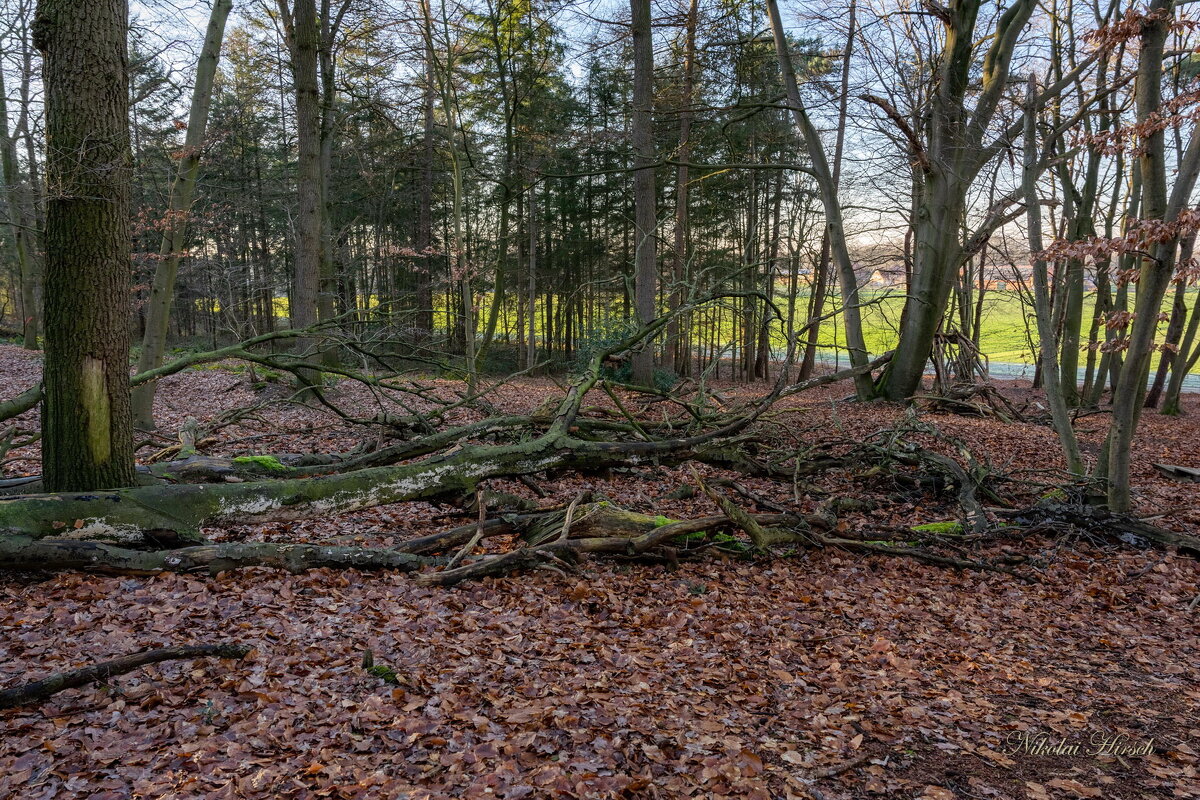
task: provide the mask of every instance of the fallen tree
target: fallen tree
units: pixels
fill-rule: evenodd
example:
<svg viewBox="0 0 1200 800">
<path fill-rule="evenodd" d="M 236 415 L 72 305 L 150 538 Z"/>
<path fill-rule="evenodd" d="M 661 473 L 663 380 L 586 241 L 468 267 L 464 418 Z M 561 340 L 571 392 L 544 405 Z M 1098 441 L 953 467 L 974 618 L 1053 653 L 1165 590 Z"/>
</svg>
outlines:
<svg viewBox="0 0 1200 800">
<path fill-rule="evenodd" d="M 372 389 L 410 395 L 407 414 L 380 413 L 374 421 L 400 440 L 341 454 L 280 454 L 227 459 L 198 453 L 195 425 L 185 426 L 175 460 L 150 464 L 143 475 L 148 485 L 95 493 L 14 496 L 0 499 L 0 566 L 23 569 L 76 569 L 142 573 L 225 570 L 258 565 L 295 571 L 323 567 L 415 571 L 444 566 L 418 579 L 440 585 L 538 567 L 565 569 L 588 555 L 674 560 L 695 551 L 733 546 L 726 537 L 737 533 L 758 553 L 777 545 L 829 547 L 917 559 L 946 567 L 1004 572 L 1029 581 L 1009 564 L 942 553 L 901 542 L 857 540 L 837 534 L 838 511 L 853 503 L 837 497 L 816 514 L 802 514 L 726 482 L 747 501 L 772 513 L 751 513 L 718 491 L 721 480 L 706 480 L 693 471 L 695 485 L 717 505 L 722 515 L 667 522 L 595 500 L 487 518 L 496 508 L 479 486 L 488 481 L 566 470 L 634 469 L 697 462 L 792 484 L 797 497 L 799 480 L 834 468 L 886 474 L 893 483 L 923 492 L 953 491 L 963 530 L 978 538 L 989 534 L 1002 510 L 984 507 L 983 501 L 1000 502 L 989 471 L 960 444 L 945 439 L 959 459 L 914 444 L 911 435 L 939 436 L 912 413 L 905 424 L 862 441 L 836 440 L 819 449 L 782 449 L 766 445 L 752 428 L 783 397 L 879 368 L 889 357 L 797 384 L 788 384 L 786 368 L 768 393 L 732 410 L 713 403 L 701 384 L 692 398 L 647 389 L 642 409 L 666 401 L 678 414 L 653 420 L 632 412 L 603 377 L 613 356 L 643 345 L 670 321 L 670 315 L 598 352 L 559 398 L 528 414 L 491 416 L 446 427 L 447 409 L 488 408 L 480 393 L 446 401 L 415 382 L 407 388 L 372 376 L 363 379 Z M 204 538 L 204 528 L 311 518 L 418 500 L 449 501 L 479 512 L 478 522 L 385 548 L 289 543 L 211 543 Z M 1197 549 L 1200 540 L 1142 523 L 1139 536 L 1163 544 Z M 499 535 L 518 535 L 521 546 L 499 554 L 474 553 L 484 539 Z M 615 408 L 585 405 L 586 397 L 599 387 Z"/>
<path fill-rule="evenodd" d="M 638 432 L 636 423 L 580 424 L 580 411 L 585 397 L 601 379 L 605 359 L 638 346 L 661 330 L 674 315 L 667 315 L 610 347 L 596 353 L 581 376 L 570 385 L 553 414 L 541 419 L 534 415 L 486 420 L 431 433 L 384 451 L 349 460 L 346 471 L 313 477 L 285 477 L 305 468 L 281 467 L 281 479 L 215 484 L 161 484 L 100 492 L 16 496 L 0 500 L 0 536 L 8 536 L 10 559 L 26 542 L 42 539 L 93 540 L 126 546 L 169 547 L 204 544 L 201 528 L 273 520 L 291 520 L 348 512 L 390 503 L 472 494 L 479 482 L 490 478 L 524 476 L 555 469 L 593 469 L 687 459 L 709 444 L 737 435 L 768 409 L 786 386 L 786 369 L 770 394 L 695 434 L 666 439 L 606 440 L 594 438 L 593 430 Z M 471 442 L 509 431 L 514 441 L 490 445 Z M 371 467 L 370 462 L 426 456 L 412 463 Z M 251 459 L 245 468 L 261 476 L 262 462 Z M 172 464 L 158 470 L 158 477 L 169 478 Z M 330 471 L 325 464 L 311 471 Z"/>
</svg>

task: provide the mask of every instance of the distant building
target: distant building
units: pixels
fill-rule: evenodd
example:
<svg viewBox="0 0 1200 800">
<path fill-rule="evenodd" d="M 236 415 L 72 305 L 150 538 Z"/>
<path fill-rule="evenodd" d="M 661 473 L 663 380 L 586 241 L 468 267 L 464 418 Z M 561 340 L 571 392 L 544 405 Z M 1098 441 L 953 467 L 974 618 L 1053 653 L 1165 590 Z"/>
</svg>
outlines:
<svg viewBox="0 0 1200 800">
<path fill-rule="evenodd" d="M 865 283 L 866 287 L 879 289 L 888 288 L 904 287 L 906 283 L 906 272 L 903 264 L 897 263 L 872 269 Z"/>
<path fill-rule="evenodd" d="M 984 288 L 988 291 L 1006 291 L 1027 290 L 1032 291 L 1033 285 L 1032 267 L 1028 265 L 1004 265 L 986 267 L 984 273 Z"/>
</svg>

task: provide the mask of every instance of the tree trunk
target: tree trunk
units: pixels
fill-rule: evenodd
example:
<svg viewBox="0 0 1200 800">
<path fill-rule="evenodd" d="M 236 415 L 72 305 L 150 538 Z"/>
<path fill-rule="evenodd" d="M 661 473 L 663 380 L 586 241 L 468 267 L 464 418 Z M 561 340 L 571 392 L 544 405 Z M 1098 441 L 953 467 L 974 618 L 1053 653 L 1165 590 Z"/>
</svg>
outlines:
<svg viewBox="0 0 1200 800">
<path fill-rule="evenodd" d="M 1067 400 L 1060 382 L 1057 360 L 1057 349 L 1052 325 L 1046 260 L 1034 257 L 1032 266 L 1035 300 L 1035 313 L 1039 338 L 1040 362 L 1047 402 L 1050 407 L 1054 427 L 1058 436 L 1065 460 L 1071 473 L 1077 476 L 1084 476 L 1084 465 L 1068 411 Z M 1025 129 L 1023 190 L 1025 197 L 1030 252 L 1035 255 L 1043 251 L 1041 224 L 1041 209 L 1036 189 L 1038 155 L 1034 101 L 1036 94 L 1036 78 L 1030 74 L 1025 115 Z"/>
<path fill-rule="evenodd" d="M 211 105 L 213 90 L 226 22 L 233 6 L 233 0 L 216 0 L 213 5 L 204 44 L 198 61 L 186 135 L 175 181 L 172 185 L 167 213 L 166 228 L 160 248 L 160 257 L 145 310 L 146 319 L 142 347 L 137 366 L 138 373 L 158 367 L 166 348 L 169 318 L 180 262 L 186 247 L 187 224 L 191 209 Z M 146 383 L 134 390 L 132 396 L 134 426 L 146 430 L 154 429 L 153 406 L 157 383 Z"/>
<path fill-rule="evenodd" d="M 1138 280 L 1135 313 L 1129 336 L 1128 347 L 1114 394 L 1111 423 L 1104 451 L 1108 506 L 1116 513 L 1127 513 L 1132 507 L 1130 480 L 1131 446 L 1143 401 L 1161 303 L 1174 272 L 1177 238 L 1154 245 L 1154 252 L 1143 258 Z M 1174 185 L 1168 197 L 1164 132 L 1160 127 L 1144 137 L 1139 158 L 1142 176 L 1142 219 L 1172 223 L 1185 206 L 1195 184 L 1200 163 L 1200 137 L 1193 137 L 1179 165 Z M 1154 0 L 1150 7 L 1151 14 L 1142 25 L 1137 77 L 1134 90 L 1139 124 L 1154 119 L 1162 107 L 1161 73 L 1164 49 L 1174 9 L 1174 0 Z"/>
<path fill-rule="evenodd" d="M 536 209 L 536 204 L 538 185 L 531 174 L 529 186 L 527 209 L 528 215 L 528 254 L 526 312 L 528 336 L 525 342 L 525 369 L 531 369 L 537 364 L 537 315 L 536 311 L 537 283 L 537 251 L 538 243 Z"/>
<path fill-rule="evenodd" d="M 11 245 L 15 261 L 18 267 L 23 343 L 24 349 L 38 350 L 39 324 L 37 269 L 29 243 L 29 222 L 24 215 L 28 205 L 21 187 L 17 158 L 15 133 L 10 134 L 8 114 L 7 93 L 2 69 L 0 71 L 0 161 L 2 165 L 3 198 L 10 224 Z"/>
<path fill-rule="evenodd" d="M 843 318 L 851 365 L 857 367 L 867 364 L 868 356 L 862 329 L 858 285 L 845 238 L 842 213 L 835 181 L 817 131 L 809 118 L 798 89 L 794 67 L 776 0 L 767 0 L 767 8 L 787 98 L 798 130 L 805 143 L 821 196 L 833 261 L 837 265 L 843 304 Z M 867 400 L 875 394 L 870 374 L 860 374 L 855 377 L 856 394 L 860 400 Z"/>
<path fill-rule="evenodd" d="M 318 320 L 328 321 L 338 315 L 337 302 L 339 294 L 339 270 L 334 257 L 337 246 L 332 217 L 332 197 L 330 192 L 336 117 L 336 63 L 334 48 L 340 22 L 351 0 L 341 0 L 341 8 L 336 13 L 332 7 L 332 0 L 321 0 L 319 26 L 318 65 L 319 69 L 320 101 L 319 129 L 320 133 L 319 166 L 321 200 L 320 205 L 321 236 L 318 275 Z M 325 348 L 321 354 L 321 362 L 327 366 L 336 366 L 338 362 L 337 348 Z"/>
<path fill-rule="evenodd" d="M 43 413 L 43 476 L 50 491 L 83 491 L 133 485 L 135 477 L 129 396 L 130 234 L 130 171 L 128 65 L 127 51 L 128 9 L 125 0 L 98 0 L 85 6 L 69 0 L 41 0 L 34 23 L 34 43 L 44 55 L 48 198 L 45 240 L 46 249 L 44 402 Z"/>
<path fill-rule="evenodd" d="M 656 198 L 653 129 L 653 49 L 650 0 L 631 0 L 633 55 L 633 81 L 631 138 L 634 160 L 634 184 L 635 260 L 634 281 L 636 318 L 640 326 L 646 326 L 655 318 L 658 277 L 656 253 Z M 632 355 L 632 382 L 651 387 L 654 381 L 654 348 L 652 342 L 646 342 Z"/>
<path fill-rule="evenodd" d="M 1200 293 L 1197 294 L 1187 327 L 1174 358 L 1174 363 L 1163 399 L 1161 414 L 1171 416 L 1181 414 L 1180 397 L 1184 380 L 1200 358 L 1200 345 L 1194 346 L 1200 326 Z"/>
<path fill-rule="evenodd" d="M 288 38 L 291 51 L 291 66 L 294 87 L 297 134 L 297 179 L 298 211 L 295 223 L 295 244 L 293 285 L 290 314 L 292 329 L 307 328 L 319 322 L 318 301 L 320 287 L 322 230 L 321 135 L 320 93 L 318 75 L 318 53 L 320 45 L 320 32 L 315 0 L 295 0 Z M 296 345 L 297 354 L 307 354 L 314 344 L 310 339 L 299 339 Z M 303 374 L 303 382 L 313 386 L 321 381 L 320 373 L 311 371 Z M 288 19 L 286 0 L 279 0 L 281 10 Z"/>
<path fill-rule="evenodd" d="M 44 679 L 0 692 L 0 709 L 11 708 L 45 699 L 63 690 L 80 687 L 93 682 L 106 680 L 116 675 L 125 674 L 141 667 L 170 660 L 212 657 L 240 659 L 246 656 L 252 648 L 248 646 L 233 644 L 195 645 L 156 649 L 122 657 L 72 671 L 53 674 Z"/>
<path fill-rule="evenodd" d="M 435 132 L 434 123 L 435 79 L 433 64 L 432 32 L 427 30 L 425 60 L 425 87 L 423 95 L 423 135 L 422 139 L 417 228 L 415 242 L 418 255 L 414 261 L 416 317 L 415 324 L 421 336 L 432 336 L 434 328 L 433 269 L 434 260 L 432 255 L 433 237 L 432 213 L 433 193 L 434 141 Z"/>
<path fill-rule="evenodd" d="M 880 392 L 890 400 L 906 400 L 918 390 L 959 268 L 963 261 L 962 232 L 971 186 L 984 165 L 1007 145 L 1004 135 L 988 144 L 983 142 L 1008 83 L 1011 60 L 1018 40 L 1034 8 L 1033 0 L 1019 0 L 1001 12 L 979 73 L 976 56 L 976 26 L 981 0 L 960 0 L 937 14 L 944 24 L 945 36 L 924 140 L 897 115 L 889 114 L 904 134 L 920 171 L 919 201 L 915 209 L 915 243 L 913 272 L 901 324 L 900 337 L 895 356 L 880 380 Z M 1021 133 L 1018 121 L 1013 137 Z"/>
<path fill-rule="evenodd" d="M 1178 347 L 1183 334 L 1187 315 L 1186 294 L 1188 286 L 1187 281 L 1178 281 L 1176 288 L 1162 354 L 1153 383 L 1146 395 L 1144 403 L 1145 408 L 1156 408 L 1165 388 L 1169 371 L 1183 363 L 1178 357 Z M 1179 259 L 1182 264 L 1191 260 L 1195 241 L 1195 233 L 1185 238 L 1180 245 Z"/>
<path fill-rule="evenodd" d="M 698 0 L 689 0 L 685 34 L 682 96 L 681 100 L 678 157 L 680 162 L 676 169 L 676 203 L 674 227 L 674 246 L 672 268 L 672 283 L 667 310 L 672 311 L 683 302 L 689 247 L 689 163 L 691 156 L 691 133 L 695 87 L 696 32 L 698 23 Z M 672 322 L 667 328 L 663 365 L 665 370 L 684 376 L 691 375 L 691 355 L 687 343 L 688 320 Z"/>
</svg>

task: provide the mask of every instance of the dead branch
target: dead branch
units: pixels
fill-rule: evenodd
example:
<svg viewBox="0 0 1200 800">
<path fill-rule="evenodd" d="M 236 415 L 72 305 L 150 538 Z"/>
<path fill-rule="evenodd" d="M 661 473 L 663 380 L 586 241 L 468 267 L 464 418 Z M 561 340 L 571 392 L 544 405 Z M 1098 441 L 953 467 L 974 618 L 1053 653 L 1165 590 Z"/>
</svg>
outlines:
<svg viewBox="0 0 1200 800">
<path fill-rule="evenodd" d="M 171 660 L 211 657 L 239 660 L 245 657 L 253 648 L 246 645 L 226 643 L 214 645 L 192 645 L 156 649 L 125 656 L 80 669 L 53 674 L 43 679 L 5 690 L 0 692 L 0 709 L 6 709 L 44 700 L 59 692 L 127 673 L 144 666 Z"/>
<path fill-rule="evenodd" d="M 344 569 L 414 571 L 441 562 L 401 549 L 334 546 L 330 545 L 251 542 L 211 544 L 173 549 L 135 550 L 101 542 L 58 539 L 35 539 L 17 536 L 0 536 L 0 563 L 9 568 L 32 570 L 57 570 L 66 569 L 125 574 L 154 574 L 162 572 L 206 572 L 213 574 L 239 568 L 263 566 L 282 569 L 295 573 L 323 567 Z"/>
</svg>

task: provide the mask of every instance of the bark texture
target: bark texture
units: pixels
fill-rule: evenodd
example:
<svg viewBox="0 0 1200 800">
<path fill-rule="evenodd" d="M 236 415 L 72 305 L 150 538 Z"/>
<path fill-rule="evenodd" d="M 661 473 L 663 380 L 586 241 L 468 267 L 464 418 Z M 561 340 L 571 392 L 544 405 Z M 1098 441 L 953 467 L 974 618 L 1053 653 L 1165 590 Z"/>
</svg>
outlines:
<svg viewBox="0 0 1200 800">
<path fill-rule="evenodd" d="M 635 255 L 634 264 L 635 310 L 638 324 L 646 326 L 655 318 L 658 281 L 656 226 L 656 197 L 654 163 L 653 118 L 653 49 L 650 0 L 631 0 L 634 76 L 632 103 L 631 140 L 634 157 Z M 646 344 L 632 355 L 632 376 L 635 383 L 647 386 L 653 385 L 654 358 L 652 346 Z"/>
<path fill-rule="evenodd" d="M 34 23 L 34 42 L 44 57 L 47 196 L 44 324 L 46 339 L 43 419 L 43 476 L 51 491 L 83 491 L 133 485 L 134 468 L 128 370 L 130 293 L 130 154 L 127 38 L 128 12 L 126 0 L 98 0 L 84 4 L 66 0 L 41 0 Z"/>
<path fill-rule="evenodd" d="M 318 323 L 318 302 L 322 257 L 321 104 L 318 74 L 320 31 L 315 0 L 296 0 L 290 12 L 286 0 L 279 0 L 291 53 L 291 68 L 294 86 L 297 133 L 297 180 L 298 210 L 295 225 L 295 245 L 292 295 L 290 299 L 290 322 L 293 329 L 308 328 Z M 296 345 L 297 353 L 306 353 L 314 343 L 301 338 Z M 305 383 L 318 383 L 321 377 L 315 372 L 303 374 Z"/>
</svg>

